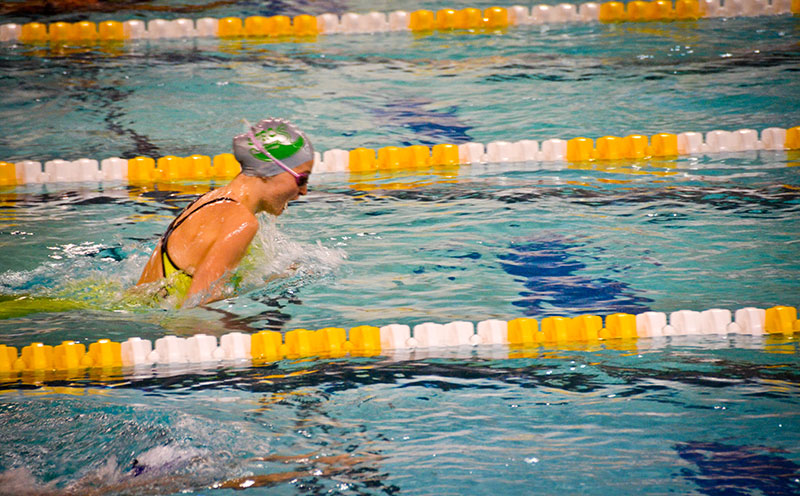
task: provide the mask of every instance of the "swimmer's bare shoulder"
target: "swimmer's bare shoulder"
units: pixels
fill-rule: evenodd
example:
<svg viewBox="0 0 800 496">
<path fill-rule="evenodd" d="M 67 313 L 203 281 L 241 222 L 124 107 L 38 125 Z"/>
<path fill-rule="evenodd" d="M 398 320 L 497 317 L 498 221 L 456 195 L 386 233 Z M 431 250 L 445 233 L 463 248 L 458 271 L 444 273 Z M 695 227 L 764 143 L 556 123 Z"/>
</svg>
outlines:
<svg viewBox="0 0 800 496">
<path fill-rule="evenodd" d="M 204 252 L 199 254 L 193 272 L 192 283 L 187 294 L 187 300 L 193 299 L 197 300 L 196 296 L 200 296 L 198 304 L 216 300 L 222 297 L 222 289 L 227 280 L 227 276 L 236 268 L 246 253 L 249 246 L 258 231 L 259 225 L 257 218 L 249 209 L 239 203 L 229 202 L 217 203 L 205 213 L 206 220 L 214 222 L 218 227 L 217 233 L 209 240 L 203 240 L 200 245 L 206 245 Z"/>
<path fill-rule="evenodd" d="M 179 230 L 175 231 L 169 240 L 169 251 L 176 263 L 192 276 L 192 282 L 185 297 L 190 306 L 202 304 L 217 300 L 223 297 L 223 288 L 230 274 L 236 267 L 244 256 L 259 227 L 258 219 L 250 209 L 237 200 L 210 203 L 189 216 Z M 163 261 L 161 241 L 159 241 L 146 265 L 137 286 L 162 280 L 163 276 Z M 198 202 L 205 203 L 222 196 L 218 193 L 204 196 Z M 180 220 L 187 213 L 183 213 L 177 218 Z"/>
<path fill-rule="evenodd" d="M 238 201 L 224 201 L 209 204 L 193 213 L 188 210 L 181 213 L 175 220 L 180 221 L 183 217 L 187 217 L 183 228 L 174 232 L 170 240 L 170 253 L 180 266 L 185 268 L 192 277 L 205 256 L 214 246 L 218 239 L 232 233 L 251 234 L 248 243 L 252 240 L 258 228 L 258 220 L 252 212 Z M 159 240 L 148 261 L 136 285 L 151 283 L 160 280 L 163 276 L 162 240 Z M 217 191 L 199 198 L 197 203 L 204 204 L 222 196 Z"/>
</svg>

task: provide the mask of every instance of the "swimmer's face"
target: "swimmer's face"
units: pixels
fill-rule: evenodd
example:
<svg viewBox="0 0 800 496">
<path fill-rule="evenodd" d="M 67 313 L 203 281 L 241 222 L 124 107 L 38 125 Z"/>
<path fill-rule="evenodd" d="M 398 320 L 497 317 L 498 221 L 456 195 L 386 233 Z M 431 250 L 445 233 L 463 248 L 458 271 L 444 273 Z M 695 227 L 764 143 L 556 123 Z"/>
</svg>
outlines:
<svg viewBox="0 0 800 496">
<path fill-rule="evenodd" d="M 265 206 L 264 210 L 273 215 L 280 215 L 286 208 L 289 202 L 296 199 L 300 196 L 307 194 L 307 183 L 302 186 L 298 186 L 294 176 L 287 172 L 285 172 L 272 177 L 263 179 L 274 186 L 272 194 L 265 198 Z M 310 174 L 313 166 L 313 161 L 308 161 L 293 169 L 298 174 Z"/>
</svg>

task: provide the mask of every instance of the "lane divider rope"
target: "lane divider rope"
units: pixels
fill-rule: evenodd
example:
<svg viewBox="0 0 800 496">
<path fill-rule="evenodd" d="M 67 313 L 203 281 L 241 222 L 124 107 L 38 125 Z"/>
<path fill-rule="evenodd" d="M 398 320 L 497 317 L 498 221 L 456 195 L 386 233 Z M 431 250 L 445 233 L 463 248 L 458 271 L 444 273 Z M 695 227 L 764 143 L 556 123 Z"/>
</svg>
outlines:
<svg viewBox="0 0 800 496">
<path fill-rule="evenodd" d="M 589 2 L 578 5 L 570 4 L 500 7 L 491 7 L 482 11 L 476 8 L 405 11 L 359 13 L 347 13 L 340 16 L 329 13 L 314 16 L 303 14 L 291 18 L 283 15 L 238 17 L 163 20 L 165 19 L 115 21 L 111 20 L 98 23 L 83 21 L 74 23 L 58 22 L 47 24 L 33 22 L 19 25 L 11 23 L 0 25 L 0 41 L 31 43 L 87 43 L 141 39 L 208 37 L 230 38 L 251 37 L 298 37 L 302 39 L 322 34 L 369 33 L 392 31 L 429 32 L 439 30 L 495 30 L 518 25 L 576 22 L 626 22 L 690 20 L 708 17 L 745 17 L 769 15 L 800 14 L 800 0 L 674 0 L 633 0 L 626 3 L 614 1 L 602 3 Z"/>
<path fill-rule="evenodd" d="M 649 158 L 764 150 L 800 150 L 800 126 L 788 129 L 773 127 L 762 130 L 742 129 L 734 131 L 717 130 L 706 132 L 660 133 L 650 136 L 634 134 L 623 137 L 605 136 L 595 139 L 578 137 L 567 140 L 549 139 L 539 144 L 537 140 L 499 141 L 487 143 L 439 144 L 432 147 L 417 145 L 405 147 L 388 146 L 380 149 L 360 148 L 349 150 L 335 149 L 315 153 L 314 173 L 342 172 L 361 173 L 385 170 L 395 170 L 486 163 L 553 161 L 580 162 L 618 160 L 645 160 Z M 193 155 L 188 157 L 166 156 L 156 159 L 149 157 L 126 159 L 114 157 L 99 161 L 86 158 L 71 161 L 59 159 L 45 162 L 27 160 L 14 163 L 0 161 L 0 186 L 55 183 L 108 181 L 126 181 L 131 185 L 221 179 L 230 179 L 241 171 L 240 165 L 229 152 L 215 156 Z"/>
<path fill-rule="evenodd" d="M 659 338 L 672 336 L 741 334 L 755 336 L 774 336 L 793 337 L 800 329 L 796 307 L 776 306 L 768 309 L 748 307 L 737 310 L 734 315 L 728 309 L 711 309 L 701 312 L 686 310 L 671 312 L 668 323 L 666 313 L 650 311 L 635 315 L 623 313 L 612 314 L 602 318 L 596 315 L 584 315 L 571 318 L 555 316 L 541 319 L 519 318 L 507 321 L 493 319 L 479 322 L 457 321 L 442 325 L 429 322 L 410 327 L 402 324 L 392 324 L 380 327 L 366 325 L 354 327 L 347 332 L 342 328 L 325 328 L 317 330 L 297 329 L 282 334 L 276 331 L 262 331 L 252 334 L 236 332 L 222 335 L 219 340 L 214 336 L 199 334 L 187 338 L 170 335 L 151 341 L 133 336 L 122 343 L 103 338 L 86 346 L 78 341 L 68 340 L 54 346 L 36 342 L 22 348 L 20 352 L 13 346 L 0 345 L 0 378 L 27 372 L 43 373 L 114 367 L 147 367 L 155 365 L 213 364 L 223 361 L 249 361 L 253 366 L 282 360 L 315 357 L 374 356 L 405 351 L 465 346 L 504 345 L 514 349 L 538 346 L 567 348 L 575 344 L 605 342 L 611 349 L 615 345 L 608 340 L 631 340 L 639 338 Z"/>
</svg>

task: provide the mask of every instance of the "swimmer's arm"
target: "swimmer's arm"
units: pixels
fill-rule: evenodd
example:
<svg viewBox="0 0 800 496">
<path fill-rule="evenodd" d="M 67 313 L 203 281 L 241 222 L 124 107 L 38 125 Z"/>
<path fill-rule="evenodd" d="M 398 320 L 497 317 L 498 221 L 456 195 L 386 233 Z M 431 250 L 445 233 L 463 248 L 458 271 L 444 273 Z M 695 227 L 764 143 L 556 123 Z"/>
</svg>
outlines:
<svg viewBox="0 0 800 496">
<path fill-rule="evenodd" d="M 224 230 L 227 234 L 218 239 L 210 248 L 196 268 L 192 278 L 192 283 L 187 293 L 185 306 L 199 305 L 221 299 L 223 295 L 223 290 L 231 272 L 235 269 L 246 253 L 248 247 L 258 231 L 258 221 L 254 219 L 240 218 L 233 222 L 228 223 Z"/>
<path fill-rule="evenodd" d="M 162 278 L 163 271 L 162 266 L 160 245 L 161 245 L 160 239 L 157 245 L 147 263 L 143 271 L 137 284 L 138 285 L 154 282 Z"/>
</svg>

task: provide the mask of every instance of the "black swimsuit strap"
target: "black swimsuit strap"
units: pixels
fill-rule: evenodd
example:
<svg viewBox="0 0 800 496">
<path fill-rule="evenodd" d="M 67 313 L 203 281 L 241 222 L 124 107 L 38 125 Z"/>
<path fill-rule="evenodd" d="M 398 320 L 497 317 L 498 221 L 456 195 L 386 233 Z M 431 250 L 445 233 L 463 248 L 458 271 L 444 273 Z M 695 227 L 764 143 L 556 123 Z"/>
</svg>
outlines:
<svg viewBox="0 0 800 496">
<path fill-rule="evenodd" d="M 236 203 L 240 203 L 236 200 L 228 197 L 222 197 L 211 200 L 190 211 L 182 217 L 181 216 L 185 211 L 189 209 L 203 197 L 200 197 L 189 205 L 180 213 L 173 220 L 169 225 L 161 238 L 161 252 L 166 257 L 173 267 L 178 268 L 169 254 L 167 248 L 167 243 L 170 236 L 186 219 L 199 210 L 204 207 L 212 204 L 224 201 L 231 201 Z M 166 270 L 162 263 L 162 271 L 165 278 L 166 276 Z"/>
</svg>

